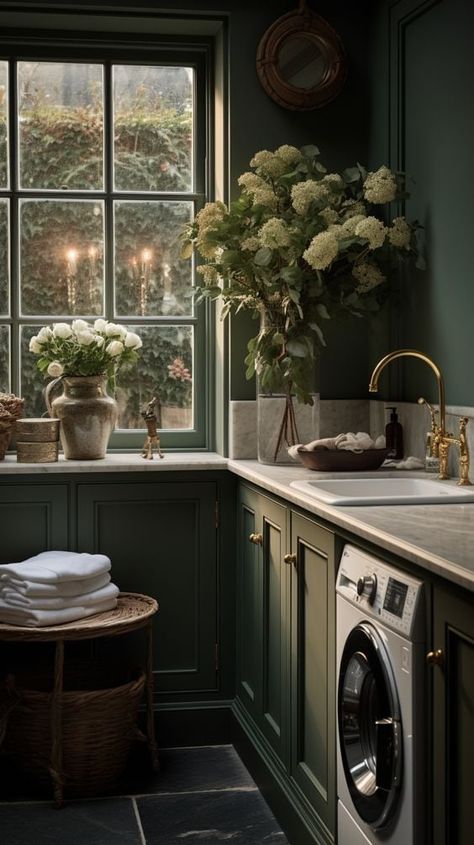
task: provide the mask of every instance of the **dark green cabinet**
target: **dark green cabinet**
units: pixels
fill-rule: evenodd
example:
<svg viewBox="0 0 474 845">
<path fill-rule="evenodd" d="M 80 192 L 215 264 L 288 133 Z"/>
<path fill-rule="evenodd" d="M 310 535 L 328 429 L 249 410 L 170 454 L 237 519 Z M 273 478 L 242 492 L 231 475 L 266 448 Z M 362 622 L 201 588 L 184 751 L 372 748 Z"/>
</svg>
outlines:
<svg viewBox="0 0 474 845">
<path fill-rule="evenodd" d="M 335 831 L 336 785 L 335 760 L 335 621 L 334 603 L 335 587 L 334 535 L 309 518 L 291 512 L 291 547 L 293 556 L 291 590 L 291 753 L 290 774 L 311 804 L 329 834 Z"/>
<path fill-rule="evenodd" d="M 41 483 L 23 484 L 11 483 L 3 478 L 0 484 L 0 563 L 16 562 L 50 549 L 70 549 L 69 531 L 68 485 Z"/>
<path fill-rule="evenodd" d="M 288 681 L 288 648 L 287 644 L 288 600 L 288 574 L 282 562 L 286 547 L 286 509 L 265 496 L 261 496 L 244 487 L 240 498 L 238 586 L 238 653 L 239 657 L 238 694 L 260 729 L 278 755 L 285 760 L 286 754 L 285 744 L 287 737 L 283 725 L 286 720 L 286 701 Z"/>
<path fill-rule="evenodd" d="M 217 690 L 216 650 L 217 646 L 217 536 L 216 513 L 217 490 L 215 482 L 188 482 L 132 483 L 79 483 L 77 487 L 77 515 L 78 549 L 107 554 L 113 562 L 113 578 L 122 591 L 142 592 L 155 597 L 161 606 L 154 625 L 156 688 L 160 694 L 190 693 L 209 694 Z"/>
<path fill-rule="evenodd" d="M 335 565 L 335 536 L 316 522 L 282 503 L 245 485 L 241 485 L 239 499 L 237 585 L 238 662 L 237 669 L 237 717 L 241 719 L 255 746 L 260 749 L 267 765 L 289 793 L 314 835 L 314 841 L 329 842 L 334 841 L 336 800 L 335 791 L 334 653 L 335 644 L 334 597 Z"/>
<path fill-rule="evenodd" d="M 473 840 L 472 771 L 474 756 L 474 599 L 471 593 L 466 592 L 462 594 L 447 587 L 435 587 L 433 593 L 433 649 L 437 654 L 432 655 L 433 695 L 433 845 L 471 845 Z"/>
</svg>

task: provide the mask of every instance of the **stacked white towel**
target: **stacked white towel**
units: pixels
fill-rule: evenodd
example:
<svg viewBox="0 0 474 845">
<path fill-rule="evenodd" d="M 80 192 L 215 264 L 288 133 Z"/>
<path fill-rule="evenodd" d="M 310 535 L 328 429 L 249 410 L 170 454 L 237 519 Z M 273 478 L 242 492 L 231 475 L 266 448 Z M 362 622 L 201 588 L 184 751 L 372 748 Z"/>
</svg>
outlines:
<svg viewBox="0 0 474 845">
<path fill-rule="evenodd" d="M 116 607 L 119 588 L 111 582 L 110 572 L 111 562 L 105 555 L 59 551 L 50 551 L 41 553 L 24 561 L 0 566 L 0 622 L 28 627 L 54 626 L 78 620 Z"/>
</svg>

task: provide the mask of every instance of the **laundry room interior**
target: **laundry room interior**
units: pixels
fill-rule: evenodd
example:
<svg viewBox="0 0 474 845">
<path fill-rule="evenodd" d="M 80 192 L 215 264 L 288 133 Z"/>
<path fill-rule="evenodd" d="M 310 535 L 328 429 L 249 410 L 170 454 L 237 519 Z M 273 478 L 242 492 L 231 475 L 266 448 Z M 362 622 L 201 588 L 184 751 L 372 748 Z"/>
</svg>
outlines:
<svg viewBox="0 0 474 845">
<path fill-rule="evenodd" d="M 474 69 L 474 5 L 468 0 L 277 0 L 271 3 L 131 0 L 0 0 L 0 845 L 412 845 L 472 845 L 471 769 L 474 747 L 474 387 L 470 359 L 470 327 L 474 312 L 467 187 L 471 184 L 474 111 L 469 105 Z"/>
</svg>

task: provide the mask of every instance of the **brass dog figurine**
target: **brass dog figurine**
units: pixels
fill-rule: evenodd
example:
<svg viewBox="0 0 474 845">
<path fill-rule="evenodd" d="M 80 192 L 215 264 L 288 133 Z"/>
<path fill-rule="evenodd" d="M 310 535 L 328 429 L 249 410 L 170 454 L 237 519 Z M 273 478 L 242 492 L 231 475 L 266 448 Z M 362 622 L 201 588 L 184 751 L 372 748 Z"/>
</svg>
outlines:
<svg viewBox="0 0 474 845">
<path fill-rule="evenodd" d="M 158 434 L 158 422 L 157 409 L 159 410 L 160 403 L 156 396 L 142 409 L 141 414 L 145 422 L 148 433 L 144 443 L 141 455 L 144 459 L 153 460 L 153 450 L 156 450 L 161 460 L 164 456 L 160 447 L 160 438 Z"/>
</svg>

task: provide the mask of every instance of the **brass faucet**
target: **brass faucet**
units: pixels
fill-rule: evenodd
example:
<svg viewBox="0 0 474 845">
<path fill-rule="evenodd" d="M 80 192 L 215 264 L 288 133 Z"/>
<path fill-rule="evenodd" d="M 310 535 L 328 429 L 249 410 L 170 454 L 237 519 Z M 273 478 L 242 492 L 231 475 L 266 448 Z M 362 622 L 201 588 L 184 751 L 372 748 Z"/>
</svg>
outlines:
<svg viewBox="0 0 474 845">
<path fill-rule="evenodd" d="M 471 485 L 469 478 L 469 453 L 466 435 L 467 417 L 460 418 L 459 427 L 459 438 L 455 437 L 446 431 L 445 419 L 446 415 L 445 392 L 443 376 L 439 368 L 425 353 L 412 349 L 401 349 L 390 353 L 380 360 L 374 369 L 369 384 L 369 392 L 378 392 L 378 379 L 385 366 L 395 359 L 402 357 L 415 357 L 425 362 L 433 371 L 436 376 L 438 387 L 439 420 L 437 424 L 433 411 L 431 411 L 432 431 L 431 449 L 434 456 L 439 456 L 440 464 L 439 479 L 444 480 L 449 477 L 447 471 L 449 447 L 454 444 L 458 446 L 460 455 L 459 462 L 459 480 L 458 484 L 462 486 Z"/>
</svg>

